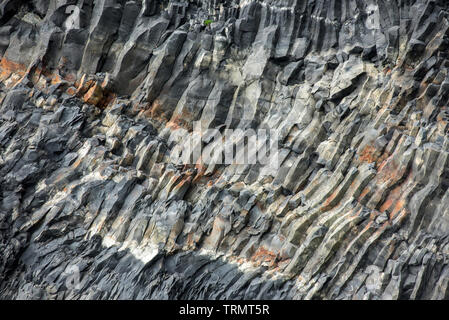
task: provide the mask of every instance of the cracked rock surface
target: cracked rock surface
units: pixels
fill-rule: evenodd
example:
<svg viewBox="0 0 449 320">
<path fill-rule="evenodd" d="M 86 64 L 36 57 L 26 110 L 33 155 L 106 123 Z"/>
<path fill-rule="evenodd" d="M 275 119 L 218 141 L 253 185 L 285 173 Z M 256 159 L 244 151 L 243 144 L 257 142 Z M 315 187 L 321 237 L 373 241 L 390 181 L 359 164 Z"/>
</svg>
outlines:
<svg viewBox="0 0 449 320">
<path fill-rule="evenodd" d="M 2 0 L 0 10 L 0 299 L 448 299 L 449 295 L 449 5 L 446 0 L 200 0 L 178 1 L 142 0 Z M 180 128 L 192 133 L 195 121 L 207 128 L 252 129 L 270 128 L 279 136 L 279 168 L 268 174 L 260 164 L 178 165 L 169 155 L 182 142 L 170 139 L 172 132 Z M 204 149 L 216 147 L 217 140 L 201 141 Z"/>
</svg>

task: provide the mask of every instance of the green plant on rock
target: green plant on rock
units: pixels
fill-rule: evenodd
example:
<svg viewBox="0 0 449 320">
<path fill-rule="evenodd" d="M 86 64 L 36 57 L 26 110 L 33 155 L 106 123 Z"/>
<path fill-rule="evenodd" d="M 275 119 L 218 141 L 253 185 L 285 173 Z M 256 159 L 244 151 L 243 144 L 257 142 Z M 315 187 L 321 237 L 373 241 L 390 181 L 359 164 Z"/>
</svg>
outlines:
<svg viewBox="0 0 449 320">
<path fill-rule="evenodd" d="M 206 20 L 204 20 L 204 25 L 206 26 L 210 25 L 213 21 L 214 20 L 208 19 Z"/>
</svg>

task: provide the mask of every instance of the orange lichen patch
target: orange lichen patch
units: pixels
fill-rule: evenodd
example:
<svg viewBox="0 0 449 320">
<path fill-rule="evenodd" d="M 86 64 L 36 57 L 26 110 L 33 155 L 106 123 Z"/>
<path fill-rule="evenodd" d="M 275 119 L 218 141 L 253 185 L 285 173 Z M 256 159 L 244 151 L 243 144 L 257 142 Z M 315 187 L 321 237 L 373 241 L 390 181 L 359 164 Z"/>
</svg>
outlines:
<svg viewBox="0 0 449 320">
<path fill-rule="evenodd" d="M 278 267 L 274 268 L 273 271 L 280 271 L 287 267 L 290 264 L 291 260 L 292 259 L 286 259 L 284 260 L 283 260 L 278 263 Z"/>
<path fill-rule="evenodd" d="M 1 59 L 0 64 L 0 81 L 3 81 L 9 78 L 14 74 L 18 76 L 18 78 L 19 78 L 23 77 L 26 73 L 26 69 L 27 70 L 26 66 L 9 60 L 4 57 L 4 58 Z"/>
<path fill-rule="evenodd" d="M 154 120 L 156 120 L 160 122 L 165 123 L 169 120 L 168 117 L 165 112 L 164 107 L 160 102 L 159 100 L 155 100 L 152 104 L 151 106 L 145 108 L 145 113 L 144 111 L 145 116 L 146 116 Z"/>
<path fill-rule="evenodd" d="M 178 183 L 172 188 L 171 192 L 177 192 L 177 191 L 182 189 L 184 186 L 188 186 L 190 185 L 192 181 L 192 177 L 190 176 L 185 176 L 187 177 L 183 177 L 179 183 Z"/>
<path fill-rule="evenodd" d="M 395 218 L 398 213 L 406 206 L 406 201 L 403 199 L 399 199 L 396 203 L 391 213 L 391 219 Z"/>
<path fill-rule="evenodd" d="M 149 109 L 149 104 L 141 103 L 134 101 L 132 101 L 131 104 L 131 110 L 135 113 L 140 115 L 138 116 L 143 116 L 141 115 L 147 116 L 146 112 L 147 113 Z"/>
<path fill-rule="evenodd" d="M 334 191 L 325 201 L 322 207 L 323 208 L 328 206 L 333 199 L 337 196 L 338 192 L 338 187 L 337 190 Z"/>
<path fill-rule="evenodd" d="M 105 95 L 101 105 L 99 106 L 103 108 L 104 108 L 112 103 L 117 100 L 117 95 L 114 93 L 110 92 L 106 91 L 108 92 L 105 92 Z"/>
<path fill-rule="evenodd" d="M 14 62 L 5 58 L 2 58 L 0 62 L 1 74 L 7 74 L 8 77 L 11 73 L 20 73 L 24 74 L 27 69 L 24 65 Z"/>
<path fill-rule="evenodd" d="M 387 160 L 390 156 L 390 154 L 389 154 L 385 152 L 386 153 L 384 153 L 378 158 L 376 162 L 377 167 L 378 171 L 380 167 L 385 164 L 386 158 Z"/>
<path fill-rule="evenodd" d="M 102 88 L 106 88 L 109 84 L 109 79 L 107 78 L 105 78 L 102 83 L 101 86 Z"/>
<path fill-rule="evenodd" d="M 100 108 L 104 108 L 112 102 L 116 97 L 116 95 L 103 89 L 98 83 L 99 82 L 94 82 L 94 83 L 89 89 L 82 97 L 83 101 L 87 103 L 95 106 Z M 78 90 L 78 94 L 83 91 Z"/>
<path fill-rule="evenodd" d="M 276 259 L 277 255 L 274 253 L 261 246 L 254 254 L 251 258 L 252 263 L 253 262 L 262 263 L 268 263 L 269 267 L 274 267 L 276 264 Z"/>
<path fill-rule="evenodd" d="M 77 95 L 81 97 L 82 96 L 86 94 L 89 90 L 93 86 L 96 84 L 96 81 L 92 79 L 88 79 L 86 75 L 83 75 L 81 79 L 76 83 L 77 89 Z"/>
<path fill-rule="evenodd" d="M 404 208 L 404 209 L 400 211 L 400 212 L 397 216 L 397 220 L 398 224 L 402 224 L 405 218 L 408 216 L 409 212 L 408 210 Z"/>
<path fill-rule="evenodd" d="M 35 84 L 39 81 L 39 77 L 43 76 L 45 80 L 44 82 L 45 84 L 48 80 L 51 86 L 52 85 L 58 84 L 64 81 L 65 81 L 70 84 L 69 85 L 75 81 L 75 76 L 74 76 L 70 74 L 64 76 L 60 75 L 59 71 L 58 70 L 54 71 L 50 71 L 46 69 L 37 68 L 33 71 L 29 69 L 29 74 L 31 75 L 33 80 L 32 80 Z M 33 79 L 37 79 L 37 81 L 35 80 Z"/>
<path fill-rule="evenodd" d="M 289 132 L 285 141 L 286 145 L 288 143 L 294 143 L 295 138 L 296 140 L 297 135 L 300 131 L 297 125 L 293 126 Z"/>
<path fill-rule="evenodd" d="M 337 188 L 324 202 L 320 209 L 321 212 L 324 212 L 329 210 L 333 207 L 338 206 L 338 203 L 333 203 L 334 199 L 336 198 L 340 191 L 338 187 Z"/>
<path fill-rule="evenodd" d="M 350 220 L 359 215 L 360 215 L 360 214 L 363 209 L 363 208 L 361 205 L 359 209 L 355 211 L 352 209 L 348 212 L 352 212 L 353 213 L 349 215 L 348 214 L 347 219 L 351 219 Z"/>
<path fill-rule="evenodd" d="M 45 90 L 47 86 L 47 78 L 45 74 L 44 76 L 43 70 L 40 68 L 36 68 L 31 74 L 31 80 L 37 88 L 38 88 L 42 91 L 46 91 Z"/>
<path fill-rule="evenodd" d="M 265 204 L 264 202 L 256 201 L 255 206 L 261 210 L 261 211 L 265 211 L 266 209 Z"/>
<path fill-rule="evenodd" d="M 379 158 L 378 153 L 378 152 L 375 147 L 371 145 L 366 145 L 360 153 L 359 156 L 359 160 L 362 162 L 366 162 L 370 163 L 377 162 L 378 158 Z"/>
<path fill-rule="evenodd" d="M 449 111 L 447 107 L 442 107 L 440 112 L 437 116 L 437 121 L 440 122 L 440 121 L 442 122 L 446 122 L 444 118 L 445 113 L 447 114 Z"/>
<path fill-rule="evenodd" d="M 76 95 L 81 98 L 87 103 L 92 104 L 98 107 L 105 107 L 116 98 L 116 95 L 106 90 L 93 79 L 88 78 L 85 74 L 77 84 L 77 88 L 70 87 L 70 84 L 73 84 L 76 79 L 76 76 L 70 73 L 63 76 L 60 75 L 58 70 L 54 71 L 48 70 L 44 67 L 38 66 L 31 66 L 27 68 L 26 66 L 7 59 L 4 56 L 0 61 L 0 81 L 7 83 L 7 86 L 13 86 L 22 81 L 26 77 L 32 81 L 35 86 L 42 90 L 46 89 L 48 82 L 52 85 L 61 83 L 62 81 L 66 81 L 69 83 L 67 93 L 71 95 Z"/>
<path fill-rule="evenodd" d="M 184 128 L 186 127 L 185 125 L 185 121 L 184 121 L 180 118 L 172 118 L 168 123 L 167 121 L 166 127 L 167 127 L 173 130 Z"/>
<path fill-rule="evenodd" d="M 385 230 L 386 229 L 390 226 L 391 226 L 391 222 L 388 220 L 386 221 L 375 231 L 373 235 L 376 236 L 380 236 Z"/>
<path fill-rule="evenodd" d="M 205 173 L 207 169 L 207 167 L 199 163 L 198 162 L 195 166 L 195 167 L 197 170 L 197 175 L 194 177 L 193 182 L 194 183 L 199 183 L 202 178 L 203 178 Z"/>
<path fill-rule="evenodd" d="M 394 201 L 394 200 L 389 197 L 382 205 L 380 209 L 381 212 L 383 212 L 387 210 L 393 205 Z"/>
<path fill-rule="evenodd" d="M 405 71 L 411 73 L 415 71 L 415 66 L 408 64 L 404 64 L 404 67 Z"/>
<path fill-rule="evenodd" d="M 107 91 L 109 91 L 113 90 L 113 81 L 109 73 L 107 73 L 103 80 L 101 84 L 101 87 Z"/>
<path fill-rule="evenodd" d="M 173 129 L 177 129 L 182 128 L 189 130 L 191 129 L 192 115 L 191 113 L 185 110 L 183 110 L 179 113 L 174 114 L 170 120 L 166 125 L 166 127 Z"/>
<path fill-rule="evenodd" d="M 360 233 L 366 232 L 368 230 L 372 227 L 374 223 L 373 221 L 369 221 L 366 225 L 361 231 Z"/>
<path fill-rule="evenodd" d="M 193 248 L 195 243 L 194 240 L 194 233 L 192 232 L 187 235 L 186 240 L 188 247 L 189 247 Z"/>
<path fill-rule="evenodd" d="M 77 168 L 82 162 L 83 159 L 82 158 L 78 158 L 72 165 L 73 168 Z"/>
<path fill-rule="evenodd" d="M 384 212 L 387 210 L 391 209 L 392 206 L 401 198 L 402 194 L 401 192 L 402 188 L 401 186 L 398 186 L 391 191 L 388 196 L 384 203 L 382 204 L 379 210 L 381 211 L 379 212 Z"/>
<path fill-rule="evenodd" d="M 48 82 L 52 85 L 57 84 L 63 81 L 63 80 L 72 83 L 76 78 L 74 75 L 70 74 L 63 76 L 60 75 L 58 70 L 54 71 L 47 70 L 45 67 L 40 67 L 33 65 L 31 65 L 28 67 L 22 64 L 9 60 L 4 57 L 0 62 L 0 81 L 4 81 L 8 80 L 10 87 L 20 82 L 27 77 L 33 82 L 33 84 L 42 90 L 46 87 Z"/>
<path fill-rule="evenodd" d="M 66 91 L 66 93 L 73 96 L 76 95 L 76 88 L 74 87 L 69 87 Z"/>
<path fill-rule="evenodd" d="M 100 85 L 96 84 L 92 86 L 83 97 L 83 99 L 86 103 L 94 105 L 98 105 L 102 100 L 104 98 L 103 94 L 103 90 Z"/>
<path fill-rule="evenodd" d="M 369 187 L 365 187 L 361 193 L 359 197 L 359 201 L 363 200 L 365 197 L 371 190 Z"/>
<path fill-rule="evenodd" d="M 437 116 L 437 122 L 438 128 L 442 131 L 440 132 L 445 132 L 449 130 L 449 122 L 447 119 L 447 118 L 449 115 L 449 111 L 447 107 L 443 107 L 440 112 Z"/>
<path fill-rule="evenodd" d="M 59 70 L 53 71 L 49 70 L 44 67 L 29 67 L 27 71 L 31 76 L 33 80 L 34 81 L 38 79 L 42 76 L 45 77 L 46 81 L 49 80 L 49 81 L 53 86 L 53 84 L 57 84 L 64 80 L 69 82 L 69 79 L 67 79 L 59 74 Z"/>
</svg>

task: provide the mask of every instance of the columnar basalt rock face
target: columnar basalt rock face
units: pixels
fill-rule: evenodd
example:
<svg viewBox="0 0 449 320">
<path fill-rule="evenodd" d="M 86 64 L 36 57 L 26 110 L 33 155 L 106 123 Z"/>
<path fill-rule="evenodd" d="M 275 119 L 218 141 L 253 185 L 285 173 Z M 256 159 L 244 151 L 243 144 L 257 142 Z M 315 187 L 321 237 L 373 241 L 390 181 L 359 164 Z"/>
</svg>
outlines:
<svg viewBox="0 0 449 320">
<path fill-rule="evenodd" d="M 0 298 L 55 299 L 440 299 L 449 298 L 449 59 L 449 4 L 443 0 L 266 0 L 260 1 L 58 0 L 3 0 L 0 9 Z M 174 164 L 169 154 L 181 142 L 170 140 L 171 132 L 181 128 L 191 133 L 195 120 L 207 128 L 248 129 L 268 128 L 279 134 L 279 169 L 267 175 L 259 164 L 185 165 Z M 202 141 L 205 149 L 215 142 Z"/>
</svg>

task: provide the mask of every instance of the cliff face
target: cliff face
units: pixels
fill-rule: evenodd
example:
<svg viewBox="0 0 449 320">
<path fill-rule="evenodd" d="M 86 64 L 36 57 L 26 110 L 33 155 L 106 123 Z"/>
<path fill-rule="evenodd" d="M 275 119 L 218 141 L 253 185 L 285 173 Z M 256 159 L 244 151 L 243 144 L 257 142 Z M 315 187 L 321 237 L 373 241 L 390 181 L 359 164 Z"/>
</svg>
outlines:
<svg viewBox="0 0 449 320">
<path fill-rule="evenodd" d="M 448 6 L 446 0 L 278 0 L 256 1 L 62 0 L 3 0 L 0 5 L 0 298 L 99 299 L 256 299 L 443 299 L 449 297 L 449 113 Z M 261 164 L 177 163 L 171 155 L 174 149 L 184 144 L 171 136 L 174 131 L 191 132 L 197 122 L 204 128 L 269 130 L 278 136 L 278 167 L 271 171 Z M 201 143 L 203 149 L 219 148 L 220 140 L 205 138 Z"/>
</svg>

